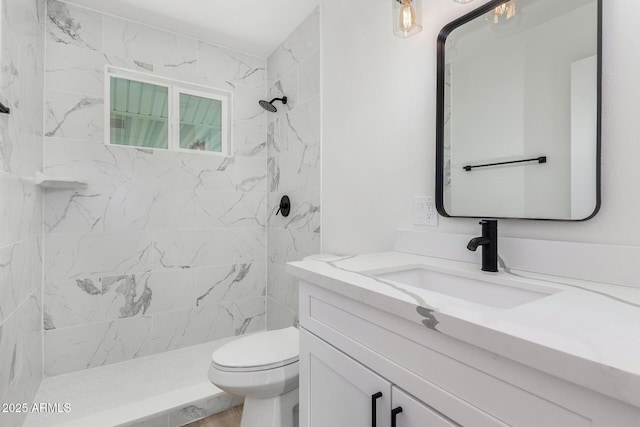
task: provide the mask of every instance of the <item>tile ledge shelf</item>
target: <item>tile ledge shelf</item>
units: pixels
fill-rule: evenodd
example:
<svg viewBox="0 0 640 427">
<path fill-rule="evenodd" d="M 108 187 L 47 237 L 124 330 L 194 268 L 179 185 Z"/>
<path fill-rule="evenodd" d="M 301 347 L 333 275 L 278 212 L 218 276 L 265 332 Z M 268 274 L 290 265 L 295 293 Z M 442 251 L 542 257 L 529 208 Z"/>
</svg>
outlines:
<svg viewBox="0 0 640 427">
<path fill-rule="evenodd" d="M 82 178 L 74 177 L 57 177 L 45 175 L 40 172 L 36 172 L 34 180 L 36 185 L 40 186 L 44 188 L 61 189 L 65 189 L 84 188 L 88 187 L 88 180 Z"/>
</svg>

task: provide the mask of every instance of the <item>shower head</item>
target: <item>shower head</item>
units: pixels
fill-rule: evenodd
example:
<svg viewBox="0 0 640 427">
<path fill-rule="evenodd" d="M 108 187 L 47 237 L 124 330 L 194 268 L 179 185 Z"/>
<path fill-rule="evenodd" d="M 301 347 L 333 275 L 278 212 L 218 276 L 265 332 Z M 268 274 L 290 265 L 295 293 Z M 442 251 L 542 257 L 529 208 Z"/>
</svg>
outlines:
<svg viewBox="0 0 640 427">
<path fill-rule="evenodd" d="M 269 102 L 264 100 L 259 100 L 259 105 L 266 110 L 273 113 L 277 112 L 277 108 L 272 104 L 276 101 L 281 101 L 285 106 L 287 103 L 287 97 L 285 96 L 281 98 L 275 98 Z"/>
</svg>

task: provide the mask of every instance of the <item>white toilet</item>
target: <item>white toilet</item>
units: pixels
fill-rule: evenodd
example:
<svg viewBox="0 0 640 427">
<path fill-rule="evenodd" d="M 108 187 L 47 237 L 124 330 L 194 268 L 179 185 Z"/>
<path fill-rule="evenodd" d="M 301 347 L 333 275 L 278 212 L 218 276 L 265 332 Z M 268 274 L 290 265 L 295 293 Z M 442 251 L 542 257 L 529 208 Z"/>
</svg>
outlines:
<svg viewBox="0 0 640 427">
<path fill-rule="evenodd" d="M 294 427 L 294 407 L 298 404 L 299 354 L 299 335 L 296 327 L 258 333 L 240 338 L 225 345 L 213 352 L 208 375 L 211 382 L 221 389 L 231 394 L 245 397 L 241 427 Z"/>
</svg>

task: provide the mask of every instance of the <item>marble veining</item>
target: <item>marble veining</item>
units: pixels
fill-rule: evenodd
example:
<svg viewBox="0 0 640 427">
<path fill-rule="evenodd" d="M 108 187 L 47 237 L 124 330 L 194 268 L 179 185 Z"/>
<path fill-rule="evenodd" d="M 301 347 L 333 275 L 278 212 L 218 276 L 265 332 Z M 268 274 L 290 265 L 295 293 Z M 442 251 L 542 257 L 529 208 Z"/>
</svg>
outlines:
<svg viewBox="0 0 640 427">
<path fill-rule="evenodd" d="M 3 396 L 9 388 L 15 377 L 15 365 L 12 366 L 12 362 L 15 358 L 15 354 L 18 348 L 17 333 L 16 316 L 11 316 L 0 325 L 0 362 L 2 362 L 2 368 L 0 371 L 0 392 Z"/>
<path fill-rule="evenodd" d="M 43 144 L 44 68 L 43 64 L 45 31 L 42 20 L 46 3 L 41 0 L 6 0 L 1 3 L 2 41 L 0 56 L 0 94 L 3 104 L 11 108 L 11 114 L 0 117 L 0 366 L 0 401 L 8 403 L 31 403 L 42 378 L 42 245 L 42 191 L 32 180 L 34 172 L 43 168 Z M 2 412 L 0 416 L 2 426 L 21 426 L 27 414 L 19 412 Z"/>
<path fill-rule="evenodd" d="M 229 304 L 219 304 L 217 305 L 207 305 L 179 311 L 158 314 L 154 319 L 157 326 L 154 330 L 152 346 L 154 353 L 177 349 L 187 346 L 223 338 L 235 335 L 234 324 L 234 316 L 232 308 Z"/>
<path fill-rule="evenodd" d="M 186 309 L 193 306 L 196 293 L 196 275 L 194 270 L 172 270 L 163 272 L 151 272 L 111 277 L 80 279 L 58 282 L 49 282 L 45 284 L 45 330 L 66 328 L 139 316 L 150 316 L 168 311 Z"/>
<path fill-rule="evenodd" d="M 422 324 L 428 328 L 434 331 L 438 332 L 437 326 L 440 322 L 438 320 L 434 310 L 424 307 L 420 306 L 416 308 L 416 312 L 423 317 Z"/>
<path fill-rule="evenodd" d="M 622 298 L 616 296 L 609 293 L 597 290 L 592 287 L 583 286 L 573 283 L 562 282 L 563 286 L 567 286 L 584 291 L 597 294 L 605 298 L 624 304 L 640 308 L 640 302 L 635 302 Z M 526 279 L 531 278 L 527 276 L 514 271 L 506 265 L 502 257 L 498 256 L 499 267 L 506 273 L 517 277 Z M 536 280 L 553 284 L 557 284 L 557 281 L 554 281 L 536 276 Z"/>
<path fill-rule="evenodd" d="M 174 412 L 169 415 L 169 421 L 170 425 L 179 426 L 223 411 L 229 408 L 237 406 L 241 404 L 243 400 L 239 397 L 226 394 L 222 394 L 196 403 L 198 404 L 191 405 Z"/>
<path fill-rule="evenodd" d="M 59 191 L 56 191 L 55 197 L 45 196 L 46 203 L 45 216 L 45 229 L 48 233 L 64 231 L 93 231 L 98 229 L 103 219 L 104 212 L 94 207 L 103 205 L 97 200 L 102 198 L 102 194 L 94 192 L 90 192 L 68 191 L 69 197 L 67 198 L 60 197 Z M 84 225 L 81 230 L 75 226 L 80 222 Z M 65 227 L 66 223 L 70 226 Z"/>
<path fill-rule="evenodd" d="M 266 65 L 263 60 L 257 58 L 243 53 L 231 51 L 205 42 L 198 42 L 198 72 L 204 74 L 213 74 L 226 81 L 230 86 L 235 87 L 240 85 L 245 86 L 261 86 L 265 84 Z"/>
<path fill-rule="evenodd" d="M 42 191 L 27 179 L 14 175 L 0 172 L 0 190 L 10 203 L 5 203 L 0 205 L 0 213 L 6 220 L 0 224 L 0 247 L 5 247 L 28 239 L 37 236 L 41 228 L 41 224 L 42 206 L 39 201 Z"/>
<path fill-rule="evenodd" d="M 228 265 L 236 263 L 252 262 L 261 256 L 266 245 L 263 228 L 218 228 L 214 229 L 163 231 L 154 233 L 154 246 L 155 254 L 153 264 L 154 270 L 161 270 L 179 268 L 189 268 Z"/>
<path fill-rule="evenodd" d="M 44 112 L 45 174 L 82 177 L 90 183 L 85 189 L 46 190 L 44 212 L 23 216 L 22 236 L 38 232 L 31 226 L 43 217 L 45 234 L 43 313 L 46 371 L 50 376 L 114 363 L 226 337 L 297 323 L 297 290 L 283 263 L 320 251 L 320 207 L 319 10 L 314 11 L 268 60 L 54 0 L 49 0 L 46 33 L 45 93 Z M 104 102 L 104 70 L 106 66 L 149 73 L 165 78 L 226 90 L 233 94 L 233 155 L 228 157 L 105 145 Z M 255 101 L 286 91 L 292 102 L 277 115 L 268 115 Z M 295 197 L 293 213 L 287 220 L 274 216 L 275 197 L 285 191 Z M 14 310 L 14 288 L 0 288 L 0 295 L 11 295 L 7 303 L 0 301 L 0 311 Z M 26 162 L 6 149 L 1 158 L 12 157 L 11 166 Z M 277 281 L 268 293 L 267 280 Z M 23 191 L 13 182 L 14 191 Z M 5 73 L 13 76 L 10 65 Z M 34 201 L 40 195 L 32 190 Z"/>
<path fill-rule="evenodd" d="M 636 357 L 640 343 L 635 337 L 635 329 L 623 325 L 636 325 L 640 316 L 638 309 L 640 293 L 637 289 L 573 279 L 509 270 L 488 274 L 481 271 L 477 264 L 398 252 L 343 257 L 318 256 L 299 262 L 290 263 L 286 269 L 300 279 L 424 326 L 430 329 L 598 392 L 635 405 L 639 404 L 635 390 L 640 390 L 640 377 Z M 495 308 L 392 281 L 384 280 L 371 276 L 368 272 L 410 268 L 417 265 L 436 272 L 513 287 L 543 286 L 556 292 L 543 298 L 508 309 Z M 600 373 L 607 371 L 607 380 L 603 382 Z M 605 318 L 597 313 L 607 312 Z"/>
<path fill-rule="evenodd" d="M 23 240 L 0 249 L 0 323 L 9 316 L 28 296 L 33 290 L 40 289 L 41 283 L 41 250 L 39 244 L 39 237 L 36 236 Z"/>
<path fill-rule="evenodd" d="M 242 122 L 238 121 L 234 126 L 235 154 L 243 156 L 266 158 L 267 140 L 265 125 L 262 123 L 252 123 Z"/>
<path fill-rule="evenodd" d="M 20 47 L 18 42 L 11 32 L 7 32 L 3 34 L 2 47 L 2 63 L 0 67 L 1 78 L 0 83 L 2 102 L 6 105 L 14 105 L 18 93 L 18 89 L 20 82 L 19 57 L 20 51 Z M 3 161 L 5 171 L 9 171 L 9 160 L 13 146 L 7 143 L 12 141 L 7 139 L 0 149 L 0 155 Z M 9 130 L 2 126 L 2 132 Z"/>
<path fill-rule="evenodd" d="M 298 311 L 293 311 L 287 307 L 282 305 L 270 298 L 267 298 L 267 330 L 279 329 L 290 326 L 294 326 L 297 327 L 299 323 Z"/>
<path fill-rule="evenodd" d="M 267 198 L 267 329 L 280 328 L 297 324 L 298 300 L 297 282 L 285 270 L 285 262 L 301 259 L 305 256 L 320 252 L 320 123 L 320 112 L 319 9 L 315 9 L 305 20 L 273 53 L 267 60 L 267 81 L 270 97 L 288 96 L 288 103 L 275 114 L 268 115 L 267 134 L 267 174 L 266 178 Z M 287 219 L 277 214 L 280 199 L 285 193 L 292 199 L 292 211 Z"/>
<path fill-rule="evenodd" d="M 249 333 L 258 332 L 264 330 L 266 327 L 266 309 L 264 297 L 248 300 L 238 301 L 234 303 L 234 326 L 236 335 L 243 335 Z"/>
<path fill-rule="evenodd" d="M 145 314 L 150 306 L 153 294 L 145 282 L 139 286 L 136 280 L 139 277 L 135 275 L 125 275 L 116 277 L 106 278 L 102 279 L 103 293 L 108 293 L 111 288 L 115 286 L 115 292 L 124 298 L 124 304 L 119 307 L 120 318 L 132 317 L 140 313 Z M 142 287 L 141 293 L 137 288 Z M 141 294 L 138 296 L 138 291 Z"/>
<path fill-rule="evenodd" d="M 190 72 L 196 72 L 197 54 L 197 41 L 187 37 L 111 16 L 103 16 L 104 44 L 103 48 L 105 53 L 125 58 L 129 58 L 147 63 L 156 64 L 166 67 L 177 68 Z"/>
<path fill-rule="evenodd" d="M 268 187 L 269 191 L 274 191 L 278 189 L 280 182 L 280 170 L 278 162 L 276 157 L 269 157 L 267 164 L 268 172 Z"/>
<path fill-rule="evenodd" d="M 240 265 L 233 265 L 228 273 L 222 279 L 218 280 L 209 287 L 204 294 L 200 295 L 196 300 L 196 306 L 200 305 L 201 301 L 211 294 L 217 286 L 225 286 L 226 290 L 223 292 L 222 299 L 224 300 L 226 295 L 230 292 L 240 283 L 246 278 L 251 268 L 252 264 L 242 264 Z"/>
<path fill-rule="evenodd" d="M 268 266 L 268 282 L 269 280 L 268 295 L 269 299 L 285 307 L 297 307 L 299 295 L 298 290 L 298 284 L 297 280 L 286 272 L 284 268 L 279 265 L 270 263 Z"/>
<path fill-rule="evenodd" d="M 222 227 L 252 227 L 265 225 L 266 205 L 266 197 L 264 193 L 258 192 L 242 192 L 222 193 L 196 192 L 197 201 L 198 203 L 197 222 L 205 226 L 209 224 L 216 224 Z"/>
<path fill-rule="evenodd" d="M 309 201 L 304 200 L 304 195 L 300 193 L 297 193 L 301 201 L 292 214 L 285 220 L 284 228 L 293 228 L 297 230 L 304 230 L 314 232 L 319 232 L 320 222 L 319 214 L 320 212 L 319 202 L 314 201 L 319 199 L 319 195 L 311 193 L 314 200 L 307 200 Z"/>
<path fill-rule="evenodd" d="M 102 287 L 100 278 L 88 278 L 56 282 L 47 282 L 44 286 L 44 330 L 50 330 L 106 320 L 101 314 L 101 307 Z"/>
<path fill-rule="evenodd" d="M 98 295 L 102 294 L 103 291 L 101 290 L 95 285 L 93 280 L 89 279 L 77 279 L 76 282 L 77 286 L 83 291 L 90 295 Z"/>
<path fill-rule="evenodd" d="M 319 9 L 315 9 L 310 15 L 275 51 L 268 60 L 267 67 L 270 80 L 276 80 L 273 77 L 281 76 L 293 66 L 296 65 L 302 61 L 318 48 L 319 44 Z"/>
<path fill-rule="evenodd" d="M 321 262 L 325 262 L 333 268 L 353 274 L 357 274 L 365 276 L 369 279 L 384 285 L 407 296 L 413 300 L 418 306 L 416 310 L 421 315 L 429 318 L 429 324 L 424 325 L 428 327 L 434 323 L 437 325 L 437 320 L 431 320 L 434 311 L 432 306 L 428 308 L 424 307 L 429 305 L 423 297 L 410 289 L 407 289 L 407 286 L 402 286 L 392 281 L 383 279 L 369 274 L 362 273 L 345 268 L 338 265 L 341 262 L 354 259 L 356 256 L 347 256 L 349 257 L 344 257 L 334 260 L 321 260 Z"/>
<path fill-rule="evenodd" d="M 152 245 L 151 234 L 147 232 L 130 232 L 126 233 L 56 233 L 47 235 L 48 243 L 45 247 L 45 280 L 50 281 L 81 278 L 89 276 L 101 276 L 123 274 L 139 271 L 148 271 L 151 266 L 151 259 Z"/>
<path fill-rule="evenodd" d="M 61 2 L 53 0 L 47 0 L 47 13 L 48 17 L 47 28 L 47 33 L 50 38 L 59 43 L 68 44 L 95 50 L 100 50 L 102 41 L 102 22 L 99 14 L 85 9 L 77 8 Z"/>
<path fill-rule="evenodd" d="M 80 96 L 73 94 L 49 90 L 47 94 L 45 126 L 45 136 L 50 137 L 59 137 L 97 139 L 103 137 L 103 116 L 104 100 L 100 98 Z"/>
<path fill-rule="evenodd" d="M 45 360 L 45 371 L 48 375 L 52 376 L 83 369 L 95 367 L 140 357 L 151 354 L 152 322 L 151 317 L 135 317 L 116 321 L 79 326 L 72 328 L 57 329 L 45 331 L 44 337 L 45 345 L 45 354 L 50 354 Z"/>
</svg>

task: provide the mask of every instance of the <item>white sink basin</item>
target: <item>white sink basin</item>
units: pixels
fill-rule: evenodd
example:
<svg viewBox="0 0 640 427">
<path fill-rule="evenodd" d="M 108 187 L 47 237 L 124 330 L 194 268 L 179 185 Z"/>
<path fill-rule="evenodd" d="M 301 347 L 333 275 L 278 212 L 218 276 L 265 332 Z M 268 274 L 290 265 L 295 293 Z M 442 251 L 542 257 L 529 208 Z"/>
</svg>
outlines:
<svg viewBox="0 0 640 427">
<path fill-rule="evenodd" d="M 380 272 L 372 272 L 366 273 L 372 276 L 437 293 L 492 307 L 503 309 L 508 309 L 532 302 L 561 291 L 553 288 L 529 284 L 513 286 L 506 285 L 483 280 L 477 280 L 455 275 L 437 272 L 430 270 L 425 266 L 411 266 L 399 270 Z"/>
</svg>

